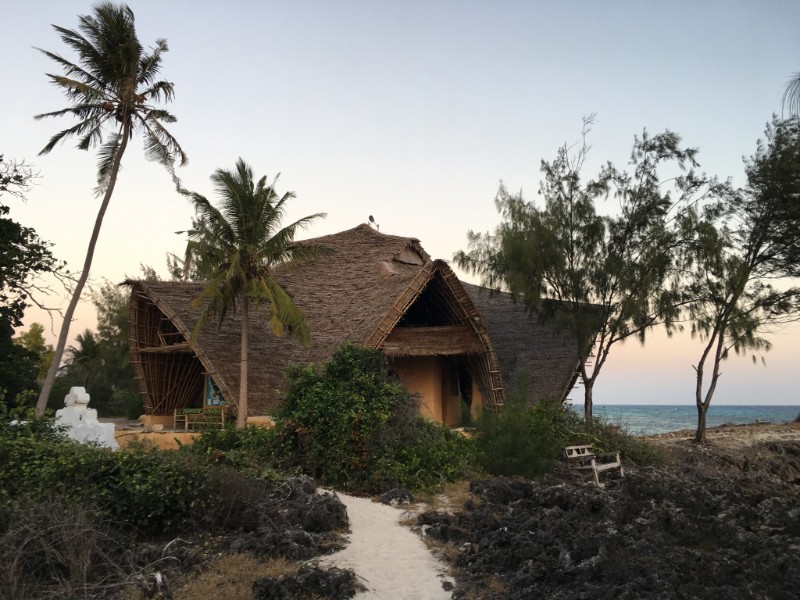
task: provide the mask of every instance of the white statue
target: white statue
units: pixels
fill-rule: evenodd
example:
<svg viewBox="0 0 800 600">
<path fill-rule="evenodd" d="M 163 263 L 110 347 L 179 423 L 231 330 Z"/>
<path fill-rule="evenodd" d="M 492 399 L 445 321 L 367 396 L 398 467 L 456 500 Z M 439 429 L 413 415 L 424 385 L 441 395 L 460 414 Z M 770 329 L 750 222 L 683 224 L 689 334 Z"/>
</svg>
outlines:
<svg viewBox="0 0 800 600">
<path fill-rule="evenodd" d="M 66 426 L 66 432 L 67 436 L 80 442 L 92 442 L 104 447 L 115 449 L 119 448 L 114 435 L 115 427 L 114 423 L 99 423 L 97 419 L 97 411 L 88 407 L 90 397 L 83 387 L 73 387 L 65 398 L 65 408 L 56 411 L 56 424 Z"/>
</svg>

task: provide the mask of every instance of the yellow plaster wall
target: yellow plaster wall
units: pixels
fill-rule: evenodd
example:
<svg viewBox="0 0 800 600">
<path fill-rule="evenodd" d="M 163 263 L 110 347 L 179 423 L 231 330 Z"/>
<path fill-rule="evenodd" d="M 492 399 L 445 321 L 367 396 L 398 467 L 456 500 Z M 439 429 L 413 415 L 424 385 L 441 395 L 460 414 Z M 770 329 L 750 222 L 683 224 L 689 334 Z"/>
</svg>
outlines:
<svg viewBox="0 0 800 600">
<path fill-rule="evenodd" d="M 271 416 L 265 415 L 257 415 L 255 416 L 248 416 L 246 422 L 247 425 L 254 425 L 262 427 L 271 428 L 274 426 L 275 422 Z"/>
<path fill-rule="evenodd" d="M 178 449 L 180 445 L 189 445 L 193 443 L 195 438 L 198 434 L 197 432 L 171 431 L 144 431 L 132 429 L 124 429 L 115 431 L 115 438 L 120 447 L 123 448 L 135 441 L 140 442 L 153 443 L 159 450 L 169 450 Z"/>
<path fill-rule="evenodd" d="M 198 435 L 199 431 L 172 430 L 174 418 L 148 415 L 144 415 L 139 418 L 144 427 L 119 429 L 115 430 L 115 438 L 121 449 L 135 441 L 154 444 L 160 450 L 178 449 L 180 445 L 191 445 Z M 274 426 L 274 421 L 269 415 L 249 416 L 246 424 L 259 426 L 268 428 Z"/>
<path fill-rule="evenodd" d="M 457 388 L 452 390 L 451 371 L 456 365 L 449 360 L 435 357 L 405 357 L 392 359 L 391 367 L 397 374 L 400 380 L 407 389 L 420 397 L 420 415 L 450 426 L 459 426 L 461 422 L 461 404 Z"/>
<path fill-rule="evenodd" d="M 420 399 L 420 414 L 441 423 L 442 419 L 442 365 L 438 359 L 430 357 L 404 357 L 392 359 L 391 369 L 395 371 L 403 384 L 411 393 L 418 394 Z"/>
<path fill-rule="evenodd" d="M 457 373 L 458 372 L 457 365 L 454 359 L 440 359 L 442 371 L 442 383 L 441 400 L 443 407 L 444 417 L 443 421 L 445 425 L 452 427 L 456 427 L 461 425 L 461 400 L 459 392 Z"/>
<path fill-rule="evenodd" d="M 174 421 L 174 416 L 146 415 L 141 415 L 138 419 L 144 427 L 152 427 L 155 425 L 161 425 L 166 428 L 167 427 L 173 427 Z"/>
</svg>

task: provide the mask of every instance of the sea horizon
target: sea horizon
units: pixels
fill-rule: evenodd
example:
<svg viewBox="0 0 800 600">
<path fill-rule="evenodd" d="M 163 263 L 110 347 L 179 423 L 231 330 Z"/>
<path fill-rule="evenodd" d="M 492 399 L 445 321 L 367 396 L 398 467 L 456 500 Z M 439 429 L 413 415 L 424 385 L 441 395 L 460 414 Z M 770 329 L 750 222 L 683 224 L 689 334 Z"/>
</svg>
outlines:
<svg viewBox="0 0 800 600">
<path fill-rule="evenodd" d="M 593 404 L 593 415 L 620 426 L 633 435 L 648 435 L 693 429 L 697 427 L 697 409 L 695 404 Z M 800 414 L 800 405 L 772 404 L 711 404 L 707 414 L 707 427 L 713 427 L 725 424 L 738 425 L 756 423 L 784 423 L 794 421 Z M 576 402 L 571 405 L 572 409 L 582 414 L 584 405 Z"/>
</svg>

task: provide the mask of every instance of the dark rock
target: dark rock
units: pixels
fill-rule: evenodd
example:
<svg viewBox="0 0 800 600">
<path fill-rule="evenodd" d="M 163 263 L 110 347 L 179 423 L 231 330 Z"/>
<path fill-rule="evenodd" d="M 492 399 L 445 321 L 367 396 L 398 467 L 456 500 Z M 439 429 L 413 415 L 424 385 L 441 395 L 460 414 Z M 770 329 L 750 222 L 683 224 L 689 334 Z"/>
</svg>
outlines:
<svg viewBox="0 0 800 600">
<path fill-rule="evenodd" d="M 417 521 L 427 535 L 458 546 L 455 598 L 479 597 L 489 582 L 494 582 L 492 598 L 511 600 L 539 597 L 555 599 L 597 598 L 792 598 L 800 587 L 800 496 L 796 481 L 800 475 L 800 444 L 774 442 L 755 448 L 749 461 L 717 450 L 687 447 L 681 461 L 673 467 L 627 468 L 626 476 L 600 489 L 575 480 L 545 477 L 532 481 L 502 478 L 472 481 L 471 490 L 476 497 L 457 515 L 433 512 L 421 514 Z"/>
<path fill-rule="evenodd" d="M 253 592 L 255 600 L 296 600 L 310 598 L 321 598 L 333 600 L 345 600 L 354 596 L 363 587 L 358 584 L 354 571 L 335 569 L 325 570 L 315 567 L 304 571 L 295 576 L 283 576 L 277 579 L 271 578 L 263 578 L 256 581 L 253 585 Z"/>
<path fill-rule="evenodd" d="M 380 496 L 380 501 L 384 504 L 395 506 L 400 505 L 412 505 L 415 501 L 414 497 L 409 490 L 401 487 L 399 488 L 394 488 L 384 493 Z"/>
<path fill-rule="evenodd" d="M 349 523 L 346 508 L 336 495 L 327 493 L 320 494 L 314 494 L 308 497 L 304 503 L 297 506 L 290 519 L 307 531 L 317 533 L 347 530 Z"/>
<path fill-rule="evenodd" d="M 252 508 L 247 521 L 255 521 L 255 526 L 248 527 L 230 542 L 230 549 L 236 552 L 249 551 L 261 556 L 281 556 L 294 560 L 306 560 L 314 556 L 330 553 L 343 547 L 343 542 L 337 532 L 346 531 L 349 524 L 346 508 L 335 494 L 327 493 L 317 494 L 313 478 L 301 476 L 289 479 L 263 502 Z"/>
</svg>

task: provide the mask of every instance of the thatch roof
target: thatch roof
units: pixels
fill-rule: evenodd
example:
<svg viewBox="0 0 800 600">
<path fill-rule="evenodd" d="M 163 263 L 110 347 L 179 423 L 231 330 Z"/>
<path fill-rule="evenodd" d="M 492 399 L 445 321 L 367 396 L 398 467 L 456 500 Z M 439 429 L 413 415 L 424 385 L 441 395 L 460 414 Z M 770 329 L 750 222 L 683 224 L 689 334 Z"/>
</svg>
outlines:
<svg viewBox="0 0 800 600">
<path fill-rule="evenodd" d="M 289 291 L 304 314 L 311 334 L 311 344 L 304 348 L 291 338 L 276 338 L 269 329 L 265 307 L 252 310 L 250 322 L 249 407 L 253 414 L 269 413 L 280 399 L 285 382 L 285 367 L 290 364 L 306 364 L 326 360 L 344 341 L 385 349 L 393 355 L 414 354 L 401 334 L 389 337 L 413 305 L 425 296 L 435 307 L 442 325 L 460 328 L 454 346 L 469 354 L 474 374 L 489 406 L 503 402 L 496 355 L 473 302 L 447 264 L 430 258 L 416 239 L 382 234 L 363 224 L 353 229 L 308 241 L 331 250 L 312 262 L 278 268 L 273 275 Z M 178 372 L 190 368 L 211 373 L 226 399 L 234 405 L 238 397 L 240 321 L 234 312 L 218 327 L 210 323 L 189 348 L 188 342 L 200 311 L 191 304 L 200 294 L 202 283 L 128 282 L 132 287 L 130 339 L 133 365 L 142 385 L 146 410 L 155 414 L 170 414 L 175 402 L 175 389 L 180 387 Z M 433 342 L 440 333 L 435 328 L 421 329 Z M 180 398 L 187 398 L 198 391 L 180 388 Z M 442 347 L 442 354 L 454 350 Z"/>
<path fill-rule="evenodd" d="M 490 335 L 501 369 L 503 385 L 507 399 L 519 386 L 527 386 L 527 395 L 532 402 L 546 397 L 563 400 L 574 386 L 578 375 L 580 360 L 577 354 L 575 338 L 567 331 L 559 330 L 552 321 L 542 319 L 542 315 L 537 313 L 530 314 L 523 303 L 515 301 L 511 294 L 491 290 L 462 282 L 463 286 L 474 302 Z"/>
</svg>

